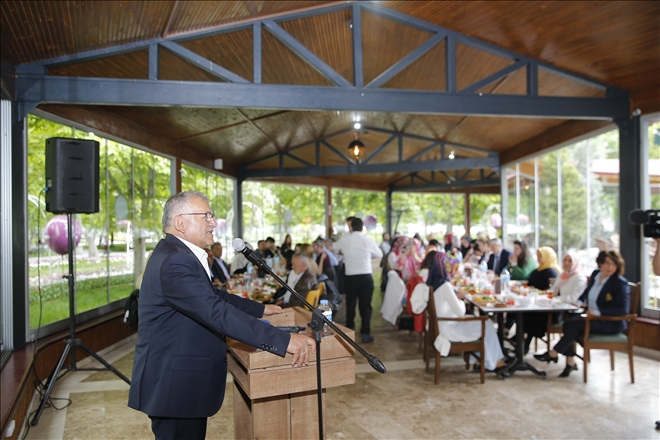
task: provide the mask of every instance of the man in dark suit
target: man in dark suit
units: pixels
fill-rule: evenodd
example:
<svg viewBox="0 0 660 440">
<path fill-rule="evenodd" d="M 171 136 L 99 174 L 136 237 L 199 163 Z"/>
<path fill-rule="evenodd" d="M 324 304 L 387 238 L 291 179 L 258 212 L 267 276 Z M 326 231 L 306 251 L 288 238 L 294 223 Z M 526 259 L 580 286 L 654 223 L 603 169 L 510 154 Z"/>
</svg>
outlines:
<svg viewBox="0 0 660 440">
<path fill-rule="evenodd" d="M 231 278 L 229 266 L 222 259 L 223 248 L 221 243 L 217 242 L 212 245 L 211 250 L 213 257 L 213 261 L 211 265 L 211 270 L 213 278 L 213 285 L 221 285 L 225 284 L 227 280 Z"/>
<path fill-rule="evenodd" d="M 496 275 L 500 275 L 503 269 L 508 265 L 511 252 L 503 248 L 501 239 L 497 238 L 495 239 L 491 239 L 489 243 L 492 253 L 487 263 L 489 270 L 493 270 Z"/>
<path fill-rule="evenodd" d="M 142 281 L 138 313 L 140 325 L 135 351 L 132 379 L 128 403 L 129 407 L 146 413 L 152 421 L 152 429 L 157 439 L 205 439 L 207 419 L 220 409 L 224 397 L 227 369 L 226 336 L 282 356 L 292 353 L 292 366 L 301 367 L 308 364 L 309 357 L 315 347 L 313 339 L 298 334 L 290 335 L 259 320 L 263 316 L 281 313 L 281 308 L 274 305 L 264 305 L 213 288 L 205 248 L 213 243 L 213 233 L 216 223 L 207 198 L 199 192 L 183 192 L 170 197 L 164 208 L 163 227 L 166 237 L 158 243 L 147 264 Z"/>
</svg>

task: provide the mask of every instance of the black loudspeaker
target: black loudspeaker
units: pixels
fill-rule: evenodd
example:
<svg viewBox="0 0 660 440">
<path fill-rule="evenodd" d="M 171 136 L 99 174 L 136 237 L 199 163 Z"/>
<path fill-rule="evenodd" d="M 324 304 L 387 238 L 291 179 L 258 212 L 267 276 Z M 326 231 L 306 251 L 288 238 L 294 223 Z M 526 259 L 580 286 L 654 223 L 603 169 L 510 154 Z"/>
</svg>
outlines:
<svg viewBox="0 0 660 440">
<path fill-rule="evenodd" d="M 46 198 L 46 211 L 57 214 L 64 213 L 94 213 L 99 212 L 99 143 L 91 140 L 60 138 L 51 138 L 46 140 L 45 156 Z"/>
</svg>

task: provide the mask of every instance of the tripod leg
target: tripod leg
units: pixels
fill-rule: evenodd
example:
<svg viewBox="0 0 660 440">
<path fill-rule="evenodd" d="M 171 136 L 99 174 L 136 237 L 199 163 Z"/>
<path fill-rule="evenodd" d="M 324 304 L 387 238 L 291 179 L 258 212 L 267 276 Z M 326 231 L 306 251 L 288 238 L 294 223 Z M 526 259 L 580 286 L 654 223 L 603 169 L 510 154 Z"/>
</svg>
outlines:
<svg viewBox="0 0 660 440">
<path fill-rule="evenodd" d="M 47 381 L 47 388 L 45 393 L 42 398 L 40 405 L 34 417 L 31 422 L 31 426 L 36 426 L 48 400 L 61 370 L 69 352 L 71 347 L 72 341 L 67 341 L 65 345 L 64 350 L 55 368 L 49 377 Z"/>
<path fill-rule="evenodd" d="M 108 370 L 112 372 L 123 380 L 129 385 L 131 385 L 131 381 L 127 377 L 106 361 L 102 357 L 96 353 L 82 342 L 78 340 L 77 344 L 98 361 L 105 366 Z"/>
</svg>

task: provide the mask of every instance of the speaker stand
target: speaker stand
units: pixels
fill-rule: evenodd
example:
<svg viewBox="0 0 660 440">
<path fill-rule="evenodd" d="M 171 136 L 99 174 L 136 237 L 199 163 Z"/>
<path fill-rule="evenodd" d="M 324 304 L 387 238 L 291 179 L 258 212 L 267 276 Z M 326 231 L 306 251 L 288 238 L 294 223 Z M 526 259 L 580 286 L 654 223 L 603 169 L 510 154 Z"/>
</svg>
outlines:
<svg viewBox="0 0 660 440">
<path fill-rule="evenodd" d="M 46 384 L 46 390 L 42 398 L 38 409 L 30 424 L 36 426 L 47 403 L 56 381 L 71 371 L 110 371 L 130 385 L 131 381 L 124 375 L 81 341 L 75 337 L 75 290 L 74 267 L 74 245 L 72 226 L 72 214 L 67 212 L 68 250 L 68 261 L 69 273 L 63 277 L 68 279 L 69 293 L 69 308 L 70 312 L 69 319 L 69 338 L 64 341 L 65 345 L 64 350 L 56 366 L 48 378 Z M 78 368 L 76 364 L 76 350 L 77 346 L 81 348 L 102 364 L 105 368 Z M 70 353 L 70 366 L 64 367 L 65 360 Z M 65 372 L 60 376 L 60 372 L 64 368 Z"/>
</svg>

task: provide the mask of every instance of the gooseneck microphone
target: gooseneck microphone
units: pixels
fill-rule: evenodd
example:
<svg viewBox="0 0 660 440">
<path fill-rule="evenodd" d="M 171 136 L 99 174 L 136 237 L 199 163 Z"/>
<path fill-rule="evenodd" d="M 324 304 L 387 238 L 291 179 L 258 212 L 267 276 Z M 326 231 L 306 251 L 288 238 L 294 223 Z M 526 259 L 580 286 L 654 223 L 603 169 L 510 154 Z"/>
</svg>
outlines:
<svg viewBox="0 0 660 440">
<path fill-rule="evenodd" d="M 386 366 L 376 357 L 368 353 L 361 347 L 351 339 L 331 321 L 327 320 L 321 312 L 310 304 L 297 292 L 276 274 L 272 270 L 244 240 L 240 238 L 235 238 L 232 242 L 232 246 L 234 250 L 244 255 L 246 259 L 271 276 L 283 287 L 285 288 L 301 301 L 308 309 L 312 311 L 312 323 L 307 325 L 314 329 L 321 329 L 324 323 L 334 330 L 343 339 L 367 359 L 372 368 L 381 373 L 386 373 Z M 320 368 L 320 360 L 319 358 L 317 368 Z M 295 327 L 291 327 L 289 331 L 293 331 Z"/>
<path fill-rule="evenodd" d="M 235 238 L 232 242 L 232 246 L 235 251 L 241 253 L 252 263 L 258 267 L 262 269 L 265 263 L 254 251 L 249 244 L 247 244 L 240 238 Z"/>
</svg>

